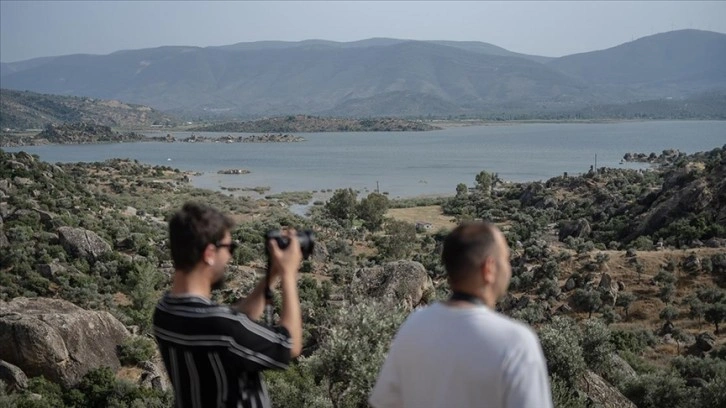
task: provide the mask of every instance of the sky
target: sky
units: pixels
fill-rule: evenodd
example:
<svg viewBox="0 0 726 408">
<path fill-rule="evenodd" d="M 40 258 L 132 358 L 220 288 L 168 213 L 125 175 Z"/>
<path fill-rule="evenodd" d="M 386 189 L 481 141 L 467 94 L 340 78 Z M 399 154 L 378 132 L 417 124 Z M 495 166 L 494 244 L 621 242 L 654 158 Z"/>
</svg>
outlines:
<svg viewBox="0 0 726 408">
<path fill-rule="evenodd" d="M 13 62 L 39 57 L 81 53 L 106 54 L 119 50 L 149 48 L 167 45 L 214 46 L 265 40 L 299 41 L 309 39 L 352 41 L 376 37 L 422 40 L 446 40 L 487 42 L 515 52 L 553 57 L 608 48 L 645 36 L 673 30 L 691 28 L 726 33 L 726 2 L 656 1 L 569 1 L 505 2 L 483 1 L 351 1 L 242 1 L 72 1 L 34 1 L 0 0 L 0 62 Z"/>
</svg>

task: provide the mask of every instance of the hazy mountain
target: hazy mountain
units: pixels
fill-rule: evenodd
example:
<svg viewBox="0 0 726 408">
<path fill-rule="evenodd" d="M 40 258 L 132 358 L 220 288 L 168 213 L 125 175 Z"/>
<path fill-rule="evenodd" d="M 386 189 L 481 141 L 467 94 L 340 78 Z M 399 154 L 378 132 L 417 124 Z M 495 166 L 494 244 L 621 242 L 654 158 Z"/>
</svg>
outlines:
<svg viewBox="0 0 726 408">
<path fill-rule="evenodd" d="M 620 90 L 620 95 L 625 99 L 689 95 L 720 88 L 726 88 L 726 34 L 694 30 L 679 30 L 646 37 L 605 50 L 572 55 L 563 57 L 550 61 L 548 65 L 597 86 Z"/>
<path fill-rule="evenodd" d="M 695 92 L 726 87 L 726 34 L 685 30 L 648 37 L 606 50 L 553 59 L 514 53 L 493 45 L 479 42 L 419 41 L 379 38 L 346 43 L 318 40 L 295 42 L 271 41 L 238 44 L 216 47 L 168 47 L 121 51 L 106 55 L 73 55 L 2 64 L 2 87 L 57 94 L 122 100 L 152 106 L 159 109 L 196 115 L 252 116 L 290 114 L 320 114 L 341 116 L 396 115 L 407 116 L 460 114 L 510 110 L 569 111 L 583 106 L 629 102 L 666 96 L 683 97 Z"/>
<path fill-rule="evenodd" d="M 121 127 L 149 126 L 155 124 L 161 125 L 175 122 L 174 118 L 145 106 L 128 104 L 113 100 L 101 100 L 85 97 L 80 97 L 49 95 L 0 89 L 0 129 L 8 128 L 16 129 L 40 128 L 49 123 L 56 124 L 82 122 Z"/>
</svg>

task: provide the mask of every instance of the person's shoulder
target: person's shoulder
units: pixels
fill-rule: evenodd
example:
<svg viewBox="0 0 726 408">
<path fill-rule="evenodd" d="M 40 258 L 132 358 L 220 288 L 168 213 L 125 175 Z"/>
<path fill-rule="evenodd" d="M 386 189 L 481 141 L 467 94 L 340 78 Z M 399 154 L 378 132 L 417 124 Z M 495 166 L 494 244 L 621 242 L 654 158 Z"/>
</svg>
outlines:
<svg viewBox="0 0 726 408">
<path fill-rule="evenodd" d="M 538 347 L 539 341 L 534 329 L 528 325 L 520 321 L 511 318 L 498 312 L 494 312 L 494 318 L 497 329 L 499 331 L 510 341 L 512 346 L 520 346 L 528 348 L 533 347 Z"/>
</svg>

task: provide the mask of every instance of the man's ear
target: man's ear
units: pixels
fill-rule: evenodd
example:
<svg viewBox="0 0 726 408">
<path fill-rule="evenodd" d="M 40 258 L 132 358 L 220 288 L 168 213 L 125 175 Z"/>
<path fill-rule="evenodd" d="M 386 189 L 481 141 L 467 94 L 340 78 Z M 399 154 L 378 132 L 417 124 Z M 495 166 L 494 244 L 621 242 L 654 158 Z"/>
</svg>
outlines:
<svg viewBox="0 0 726 408">
<path fill-rule="evenodd" d="M 208 244 L 205 248 L 205 249 L 202 255 L 202 259 L 206 265 L 212 266 L 214 264 L 215 258 L 216 248 L 213 244 Z"/>
<path fill-rule="evenodd" d="M 496 271 L 495 267 L 496 267 L 494 258 L 488 255 L 483 262 L 482 261 L 480 272 L 482 280 L 486 285 L 492 285 L 496 280 Z"/>
</svg>

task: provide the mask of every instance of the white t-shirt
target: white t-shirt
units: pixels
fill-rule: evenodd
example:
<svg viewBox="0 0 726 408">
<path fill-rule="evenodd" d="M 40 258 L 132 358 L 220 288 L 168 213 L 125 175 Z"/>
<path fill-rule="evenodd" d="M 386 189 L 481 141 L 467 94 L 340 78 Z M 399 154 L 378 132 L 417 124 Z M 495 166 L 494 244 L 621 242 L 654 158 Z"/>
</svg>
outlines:
<svg viewBox="0 0 726 408">
<path fill-rule="evenodd" d="M 461 408 L 475 407 L 552 408 L 552 401 L 545 359 L 537 337 L 529 327 L 493 311 L 485 306 L 457 308 L 438 303 L 413 313 L 401 327 L 392 344 L 369 400 L 374 408 L 400 407 L 419 408 L 433 407 L 440 408 L 452 407 Z"/>
</svg>

